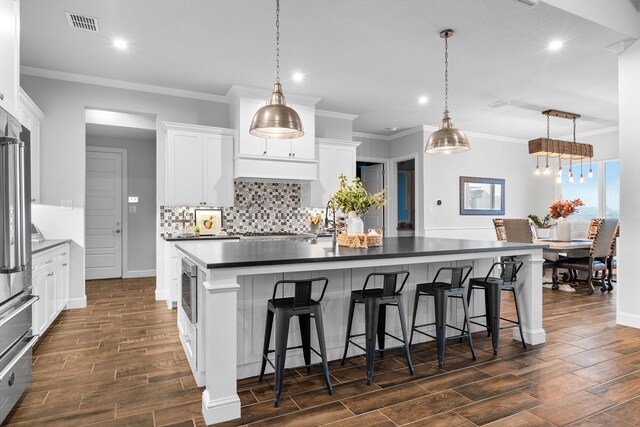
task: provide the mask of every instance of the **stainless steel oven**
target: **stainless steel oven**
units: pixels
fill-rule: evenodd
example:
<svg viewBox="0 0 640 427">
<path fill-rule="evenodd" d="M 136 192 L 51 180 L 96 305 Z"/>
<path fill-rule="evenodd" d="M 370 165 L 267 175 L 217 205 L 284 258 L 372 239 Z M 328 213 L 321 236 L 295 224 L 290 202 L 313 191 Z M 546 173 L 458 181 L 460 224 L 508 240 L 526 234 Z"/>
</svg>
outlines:
<svg viewBox="0 0 640 427">
<path fill-rule="evenodd" d="M 198 271 L 196 264 L 183 257 L 182 262 L 181 289 L 181 304 L 185 313 L 192 324 L 197 324 L 197 293 Z"/>
</svg>

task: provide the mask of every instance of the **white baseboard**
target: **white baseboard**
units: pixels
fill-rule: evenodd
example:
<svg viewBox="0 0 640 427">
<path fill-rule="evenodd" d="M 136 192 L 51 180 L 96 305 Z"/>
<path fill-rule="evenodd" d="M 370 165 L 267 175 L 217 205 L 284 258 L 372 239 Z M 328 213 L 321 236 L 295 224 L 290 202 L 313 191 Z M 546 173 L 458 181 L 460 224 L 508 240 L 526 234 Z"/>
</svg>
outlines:
<svg viewBox="0 0 640 427">
<path fill-rule="evenodd" d="M 127 278 L 131 278 L 148 277 L 155 276 L 156 274 L 156 270 L 154 269 L 152 270 L 133 270 L 127 271 L 125 275 L 122 277 Z"/>
<path fill-rule="evenodd" d="M 237 394 L 231 395 L 223 398 L 213 399 L 210 396 L 208 390 L 204 390 L 202 397 L 202 410 L 205 421 L 207 425 L 240 418 L 241 413 L 240 402 L 239 398 Z"/>
<path fill-rule="evenodd" d="M 155 297 L 156 301 L 163 301 L 167 299 L 166 292 L 167 291 L 156 289 L 155 292 Z"/>
<path fill-rule="evenodd" d="M 66 307 L 68 309 L 85 308 L 87 305 L 87 299 L 85 294 L 84 296 L 80 297 L 73 298 L 69 298 L 67 302 Z"/>
<path fill-rule="evenodd" d="M 617 311 L 616 323 L 620 325 L 627 326 L 640 329 L 640 315 L 636 314 L 621 312 Z"/>
</svg>

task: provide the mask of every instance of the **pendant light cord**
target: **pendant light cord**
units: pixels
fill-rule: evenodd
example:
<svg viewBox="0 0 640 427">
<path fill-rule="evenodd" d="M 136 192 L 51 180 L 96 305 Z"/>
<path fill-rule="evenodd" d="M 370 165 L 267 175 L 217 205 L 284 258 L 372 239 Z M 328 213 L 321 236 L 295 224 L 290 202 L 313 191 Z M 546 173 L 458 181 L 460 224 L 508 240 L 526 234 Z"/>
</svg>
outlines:
<svg viewBox="0 0 640 427">
<path fill-rule="evenodd" d="M 276 24 L 275 22 L 276 30 L 276 81 L 278 82 L 280 81 L 279 77 L 280 69 L 280 34 L 279 30 L 280 24 L 279 18 L 280 10 L 280 5 L 279 0 L 276 0 Z"/>
<path fill-rule="evenodd" d="M 550 117 L 551 116 L 547 115 L 547 131 L 546 148 L 546 168 L 548 168 L 549 151 L 548 146 L 550 134 Z"/>
<path fill-rule="evenodd" d="M 448 40 L 449 36 L 447 35 L 445 38 L 445 110 L 448 111 Z"/>
</svg>

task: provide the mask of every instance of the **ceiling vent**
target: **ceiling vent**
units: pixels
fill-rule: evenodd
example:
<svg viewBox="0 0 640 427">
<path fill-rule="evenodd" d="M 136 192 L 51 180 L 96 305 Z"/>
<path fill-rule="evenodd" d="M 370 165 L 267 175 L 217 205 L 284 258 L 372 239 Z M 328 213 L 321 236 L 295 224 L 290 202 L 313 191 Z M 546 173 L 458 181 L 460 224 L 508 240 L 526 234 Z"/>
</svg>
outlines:
<svg viewBox="0 0 640 427">
<path fill-rule="evenodd" d="M 525 6 L 529 7 L 533 7 L 538 4 L 539 0 L 512 0 L 514 1 Z"/>
<path fill-rule="evenodd" d="M 93 17 L 85 16 L 78 14 L 69 12 L 65 12 L 70 26 L 73 28 L 93 32 L 99 32 L 99 28 L 97 19 Z"/>
<path fill-rule="evenodd" d="M 494 109 L 497 109 L 510 105 L 510 101 L 500 100 L 487 105 L 486 106 L 486 107 Z"/>
</svg>

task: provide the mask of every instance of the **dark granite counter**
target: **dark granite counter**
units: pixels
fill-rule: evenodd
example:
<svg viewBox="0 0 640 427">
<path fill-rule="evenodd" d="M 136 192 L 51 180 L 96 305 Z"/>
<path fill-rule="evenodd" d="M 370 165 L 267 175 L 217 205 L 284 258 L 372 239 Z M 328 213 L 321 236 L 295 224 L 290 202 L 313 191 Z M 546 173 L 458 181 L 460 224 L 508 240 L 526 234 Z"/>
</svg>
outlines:
<svg viewBox="0 0 640 427">
<path fill-rule="evenodd" d="M 49 240 L 45 240 L 40 242 L 36 242 L 32 241 L 31 246 L 32 244 L 32 254 L 34 254 L 45 251 L 70 242 L 70 239 L 53 239 Z"/>
<path fill-rule="evenodd" d="M 376 259 L 383 259 L 403 257 L 429 256 L 502 251 L 506 252 L 514 250 L 543 249 L 545 245 L 468 240 L 416 237 L 385 238 L 383 246 L 364 249 L 337 248 L 334 252 L 331 242 L 310 243 L 284 240 L 268 241 L 235 241 L 212 245 L 190 242 L 179 243 L 175 246 L 199 264 L 209 269 L 247 267 L 273 265 Z"/>
</svg>

